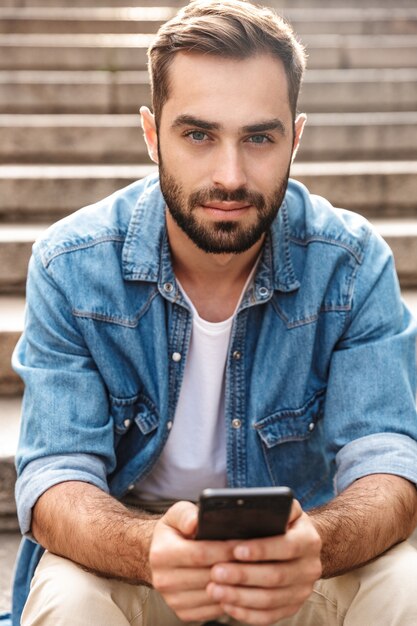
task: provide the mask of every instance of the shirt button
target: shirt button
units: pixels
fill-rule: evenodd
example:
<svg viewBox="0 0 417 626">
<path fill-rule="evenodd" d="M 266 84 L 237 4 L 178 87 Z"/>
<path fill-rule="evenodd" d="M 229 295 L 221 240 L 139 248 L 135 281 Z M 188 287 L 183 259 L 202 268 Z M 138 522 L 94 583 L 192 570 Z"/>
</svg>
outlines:
<svg viewBox="0 0 417 626">
<path fill-rule="evenodd" d="M 173 291 L 174 287 L 172 283 L 168 282 L 163 285 L 164 292 L 171 293 Z"/>
<path fill-rule="evenodd" d="M 181 353 L 178 352 L 174 352 L 172 355 L 172 359 L 174 362 L 178 362 L 180 361 L 182 357 Z"/>
<path fill-rule="evenodd" d="M 173 423 L 171 420 L 167 422 L 167 430 L 170 431 L 172 429 Z"/>
<path fill-rule="evenodd" d="M 241 352 L 236 350 L 236 351 L 233 352 L 232 356 L 234 360 L 239 360 L 241 357 Z"/>
<path fill-rule="evenodd" d="M 127 428 L 130 426 L 131 422 L 131 420 L 129 419 L 125 419 L 123 423 L 126 429 Z"/>
<path fill-rule="evenodd" d="M 232 427 L 235 429 L 239 429 L 241 426 L 241 420 L 236 418 L 232 420 Z"/>
<path fill-rule="evenodd" d="M 135 488 L 135 484 L 131 484 L 128 486 L 128 490 L 131 491 Z"/>
<path fill-rule="evenodd" d="M 310 432 L 314 430 L 315 426 L 316 425 L 312 422 L 311 422 L 308 427 L 308 428 Z"/>
<path fill-rule="evenodd" d="M 266 298 L 269 294 L 269 290 L 265 287 L 260 287 L 259 290 L 259 294 L 261 298 Z"/>
</svg>

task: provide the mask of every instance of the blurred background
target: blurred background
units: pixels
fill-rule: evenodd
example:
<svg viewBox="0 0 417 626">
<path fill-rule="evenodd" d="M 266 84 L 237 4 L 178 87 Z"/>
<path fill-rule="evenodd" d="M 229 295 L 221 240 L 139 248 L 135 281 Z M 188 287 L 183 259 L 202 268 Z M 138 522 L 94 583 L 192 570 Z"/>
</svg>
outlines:
<svg viewBox="0 0 417 626">
<path fill-rule="evenodd" d="M 135 7 L 130 0 L 0 0 L 0 611 L 8 607 L 11 570 L 18 542 L 13 490 L 15 478 L 13 462 L 16 449 L 22 387 L 10 366 L 11 353 L 23 327 L 25 279 L 32 243 L 50 223 L 147 174 L 153 168 L 145 152 L 138 112 L 140 104 L 150 104 L 145 52 L 160 24 L 170 18 L 182 3 L 175 0 L 148 0 Z M 309 52 L 308 68 L 300 100 L 300 110 L 308 113 L 308 122 L 291 176 L 306 184 L 312 192 L 325 196 L 336 206 L 354 210 L 368 217 L 392 247 L 404 297 L 417 314 L 417 0 L 275 0 L 266 3 L 290 20 Z"/>
</svg>

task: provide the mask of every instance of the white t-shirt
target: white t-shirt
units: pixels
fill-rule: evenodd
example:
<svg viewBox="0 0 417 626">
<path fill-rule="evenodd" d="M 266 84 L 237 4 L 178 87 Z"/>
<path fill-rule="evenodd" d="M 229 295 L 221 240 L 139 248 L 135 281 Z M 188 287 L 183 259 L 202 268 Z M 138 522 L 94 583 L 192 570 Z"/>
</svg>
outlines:
<svg viewBox="0 0 417 626">
<path fill-rule="evenodd" d="M 237 309 L 255 271 L 254 267 L 245 285 L 234 314 L 226 320 L 214 323 L 202 319 L 181 286 L 180 287 L 192 310 L 193 315 L 191 339 L 181 388 L 172 428 L 165 446 L 156 464 L 149 476 L 136 485 L 135 492 L 142 499 L 176 499 L 197 500 L 201 490 L 208 487 L 217 488 L 226 486 L 226 454 L 224 412 L 224 391 L 226 362 L 233 320 Z"/>
</svg>

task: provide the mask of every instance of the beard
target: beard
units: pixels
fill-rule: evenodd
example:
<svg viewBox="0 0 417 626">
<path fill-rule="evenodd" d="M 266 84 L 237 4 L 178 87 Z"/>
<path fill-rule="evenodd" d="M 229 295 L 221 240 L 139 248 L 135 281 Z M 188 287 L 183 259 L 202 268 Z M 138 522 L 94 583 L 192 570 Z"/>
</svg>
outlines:
<svg viewBox="0 0 417 626">
<path fill-rule="evenodd" d="M 217 188 L 203 188 L 195 191 L 187 197 L 182 188 L 165 169 L 160 157 L 159 162 L 160 186 L 169 211 L 175 222 L 194 243 L 200 249 L 207 253 L 217 254 L 232 253 L 236 254 L 244 252 L 252 247 L 269 229 L 277 215 L 285 195 L 288 183 L 290 165 L 288 168 L 285 177 L 279 181 L 269 198 L 260 193 L 252 191 L 242 187 L 230 192 Z M 256 221 L 249 225 L 244 225 L 235 220 L 225 221 L 215 221 L 204 223 L 198 220 L 194 213 L 194 208 L 213 202 L 225 202 L 227 201 L 244 202 L 256 208 Z"/>
</svg>

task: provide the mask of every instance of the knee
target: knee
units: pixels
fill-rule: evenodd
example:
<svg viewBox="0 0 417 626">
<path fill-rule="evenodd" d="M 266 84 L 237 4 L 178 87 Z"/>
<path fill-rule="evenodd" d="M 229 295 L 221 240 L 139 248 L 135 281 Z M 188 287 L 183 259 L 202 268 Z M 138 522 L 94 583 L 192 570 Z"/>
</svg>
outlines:
<svg viewBox="0 0 417 626">
<path fill-rule="evenodd" d="M 22 616 L 22 626 L 41 626 L 50 624 L 55 626 L 69 624 L 73 625 L 89 623 L 87 616 L 94 605 L 94 597 L 100 596 L 101 602 L 106 594 L 107 580 L 99 578 L 85 571 L 81 567 L 70 561 L 47 552 L 42 558 L 33 578 L 29 595 Z"/>
<path fill-rule="evenodd" d="M 402 542 L 377 559 L 371 566 L 375 573 L 375 584 L 391 585 L 386 589 L 396 590 L 396 594 L 410 598 L 414 598 L 415 594 L 415 574 L 417 570 L 417 551 L 412 545 L 407 542 Z"/>
<path fill-rule="evenodd" d="M 408 542 L 403 542 L 388 551 L 370 563 L 347 574 L 322 582 L 325 595 L 333 601 L 333 605 L 337 608 L 337 613 L 343 617 L 343 622 L 346 626 L 350 626 L 364 623 L 381 624 L 390 624 L 390 626 L 403 626 L 410 624 L 417 624 L 417 600 L 415 592 L 415 573 L 417 569 L 417 551 Z"/>
</svg>

